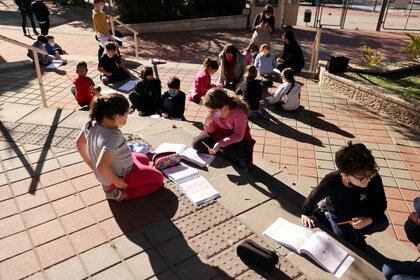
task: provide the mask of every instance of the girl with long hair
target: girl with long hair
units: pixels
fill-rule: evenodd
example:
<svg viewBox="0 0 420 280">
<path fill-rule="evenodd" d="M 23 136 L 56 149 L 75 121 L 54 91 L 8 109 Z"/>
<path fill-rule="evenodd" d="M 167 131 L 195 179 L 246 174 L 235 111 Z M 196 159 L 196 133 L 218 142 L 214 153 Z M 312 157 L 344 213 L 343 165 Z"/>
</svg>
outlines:
<svg viewBox="0 0 420 280">
<path fill-rule="evenodd" d="M 211 83 L 211 76 L 216 73 L 219 68 L 219 63 L 215 60 L 214 60 L 209 57 L 205 59 L 203 65 L 203 69 L 198 72 L 195 77 L 193 83 L 193 87 L 192 91 L 188 95 L 188 99 L 198 104 L 202 101 L 201 100 L 205 95 L 208 90 L 214 87 L 216 87 L 219 85 Z"/>
<path fill-rule="evenodd" d="M 234 91 L 237 87 L 242 82 L 244 73 L 246 68 L 246 62 L 245 58 L 239 51 L 236 47 L 231 44 L 227 44 L 219 55 L 221 62 L 221 71 L 219 83 L 223 85 L 224 87 Z"/>
</svg>

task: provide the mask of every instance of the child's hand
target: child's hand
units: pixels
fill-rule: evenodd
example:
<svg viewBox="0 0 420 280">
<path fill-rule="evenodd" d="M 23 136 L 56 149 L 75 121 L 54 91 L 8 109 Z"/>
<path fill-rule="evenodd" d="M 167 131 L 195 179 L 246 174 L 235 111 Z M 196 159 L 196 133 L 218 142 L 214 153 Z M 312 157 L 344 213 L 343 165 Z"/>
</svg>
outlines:
<svg viewBox="0 0 420 280">
<path fill-rule="evenodd" d="M 115 187 L 121 189 L 126 189 L 127 187 L 127 183 L 121 178 L 120 177 L 118 181 L 114 183 Z"/>
<path fill-rule="evenodd" d="M 372 223 L 372 219 L 369 217 L 355 217 L 357 218 L 352 218 L 352 220 L 351 225 L 356 229 L 361 229 L 371 224 Z"/>
<path fill-rule="evenodd" d="M 301 216 L 301 221 L 304 226 L 312 228 L 315 227 L 315 220 L 316 220 L 314 216 L 307 216 L 303 214 Z"/>
<path fill-rule="evenodd" d="M 167 118 L 170 116 L 166 113 L 162 113 L 162 117 Z"/>
<path fill-rule="evenodd" d="M 417 216 L 415 212 L 413 212 L 409 215 L 409 219 L 416 223 L 418 225 L 420 225 L 420 218 L 418 217 Z"/>
<path fill-rule="evenodd" d="M 220 148 L 220 144 L 218 142 L 214 145 L 213 149 L 209 149 L 209 153 L 213 155 L 215 155 L 218 151 Z"/>
</svg>

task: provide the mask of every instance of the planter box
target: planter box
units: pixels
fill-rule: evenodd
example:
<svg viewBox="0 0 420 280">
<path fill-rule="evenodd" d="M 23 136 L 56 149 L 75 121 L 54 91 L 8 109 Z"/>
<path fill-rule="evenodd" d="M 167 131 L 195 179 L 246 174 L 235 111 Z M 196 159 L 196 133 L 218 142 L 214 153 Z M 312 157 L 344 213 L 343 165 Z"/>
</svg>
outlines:
<svg viewBox="0 0 420 280">
<path fill-rule="evenodd" d="M 127 24 L 132 28 L 140 33 L 163 32 L 185 31 L 198 30 L 225 29 L 242 29 L 246 28 L 248 15 L 236 15 L 234 16 L 214 17 L 193 19 L 172 21 L 156 22 L 149 23 Z M 120 29 L 115 27 L 122 32 L 127 32 L 123 29 Z"/>
<path fill-rule="evenodd" d="M 385 89 L 376 86 L 363 84 L 342 76 L 332 74 L 327 72 L 324 67 L 321 66 L 319 83 L 321 87 L 336 93 L 342 94 L 348 97 L 367 108 L 377 113 L 387 116 L 397 122 L 410 127 L 420 132 L 420 101 L 415 99 L 397 94 Z"/>
</svg>

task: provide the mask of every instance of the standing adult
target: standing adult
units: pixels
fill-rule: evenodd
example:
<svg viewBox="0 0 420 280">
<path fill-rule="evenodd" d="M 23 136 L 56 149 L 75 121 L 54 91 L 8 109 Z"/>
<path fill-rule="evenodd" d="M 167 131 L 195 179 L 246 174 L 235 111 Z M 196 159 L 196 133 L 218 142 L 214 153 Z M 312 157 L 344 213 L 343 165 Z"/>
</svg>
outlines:
<svg viewBox="0 0 420 280">
<path fill-rule="evenodd" d="M 282 71 L 286 68 L 292 68 L 295 73 L 299 73 L 304 66 L 304 59 L 302 50 L 300 46 L 296 40 L 293 31 L 287 31 L 283 36 L 284 48 L 282 57 L 278 59 L 279 64 L 276 68 Z"/>
<path fill-rule="evenodd" d="M 33 14 L 31 10 L 31 0 L 15 0 L 15 2 L 17 5 L 21 14 L 22 20 L 22 26 L 23 32 L 25 36 L 27 35 L 26 30 L 26 17 L 28 16 L 30 20 L 34 34 L 37 36 L 39 35 L 39 34 L 36 29 L 36 26 L 34 20 Z"/>
<path fill-rule="evenodd" d="M 273 7 L 270 5 L 266 5 L 262 10 L 262 12 L 256 16 L 253 25 L 253 34 L 251 40 L 251 42 L 259 48 L 262 44 L 266 44 L 270 46 L 271 42 L 271 35 L 274 31 L 274 27 L 275 19 L 273 15 Z"/>
<path fill-rule="evenodd" d="M 221 62 L 221 72 L 220 76 L 219 83 L 220 84 L 229 89 L 235 91 L 242 81 L 244 73 L 246 69 L 246 61 L 245 57 L 241 54 L 237 48 L 231 44 L 227 44 L 219 55 Z"/>
<path fill-rule="evenodd" d="M 92 11 L 92 18 L 94 26 L 94 28 L 96 32 L 96 37 L 99 42 L 98 59 L 99 61 L 102 56 L 104 51 L 104 47 L 107 40 L 110 39 L 111 34 L 110 31 L 110 27 L 106 14 L 103 12 L 104 4 L 103 0 L 94 0 L 94 8 Z"/>
</svg>

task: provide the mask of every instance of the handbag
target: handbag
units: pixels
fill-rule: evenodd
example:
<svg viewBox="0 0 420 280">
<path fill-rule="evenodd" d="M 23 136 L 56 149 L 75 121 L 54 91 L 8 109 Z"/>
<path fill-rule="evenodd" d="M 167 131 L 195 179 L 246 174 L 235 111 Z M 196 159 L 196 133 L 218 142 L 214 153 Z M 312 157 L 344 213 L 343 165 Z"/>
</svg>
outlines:
<svg viewBox="0 0 420 280">
<path fill-rule="evenodd" d="M 265 248 L 257 244 L 253 240 L 247 239 L 237 246 L 237 254 L 244 263 L 250 266 L 255 266 L 260 268 L 266 271 L 272 271 L 278 263 L 279 259 L 276 253 Z"/>
<path fill-rule="evenodd" d="M 347 57 L 339 56 L 341 57 L 331 56 L 327 63 L 326 68 L 326 70 L 330 73 L 343 73 L 347 71 L 349 60 Z"/>
<path fill-rule="evenodd" d="M 152 159 L 153 165 L 156 169 L 161 170 L 178 165 L 181 159 L 181 158 L 180 154 L 173 152 L 165 152 L 163 153 L 155 154 Z"/>
</svg>

